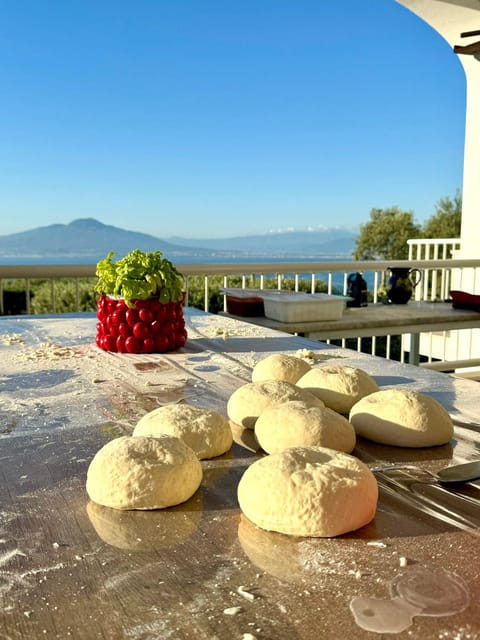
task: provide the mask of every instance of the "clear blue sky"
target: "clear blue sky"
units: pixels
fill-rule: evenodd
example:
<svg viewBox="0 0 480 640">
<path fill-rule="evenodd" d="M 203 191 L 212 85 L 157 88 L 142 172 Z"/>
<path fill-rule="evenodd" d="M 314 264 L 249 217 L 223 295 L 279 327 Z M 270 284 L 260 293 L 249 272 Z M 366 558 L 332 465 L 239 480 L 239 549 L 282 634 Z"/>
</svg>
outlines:
<svg viewBox="0 0 480 640">
<path fill-rule="evenodd" d="M 453 195 L 462 185 L 465 103 L 465 78 L 458 58 L 434 30 L 393 0 L 63 0 L 0 0 L 0 235 L 85 217 L 162 237 L 227 237 L 279 229 L 325 225 L 354 227 L 369 220 L 370 209 L 394 206 L 413 211 L 418 223 L 431 216 L 440 197 Z"/>
</svg>

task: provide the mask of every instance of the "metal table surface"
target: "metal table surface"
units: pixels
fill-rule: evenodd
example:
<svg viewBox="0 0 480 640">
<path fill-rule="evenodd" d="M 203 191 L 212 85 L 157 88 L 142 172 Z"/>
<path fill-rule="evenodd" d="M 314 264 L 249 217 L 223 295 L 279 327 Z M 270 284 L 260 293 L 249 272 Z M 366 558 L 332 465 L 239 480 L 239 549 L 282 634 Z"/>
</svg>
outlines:
<svg viewBox="0 0 480 640">
<path fill-rule="evenodd" d="M 169 354 L 128 355 L 103 352 L 94 345 L 95 317 L 88 315 L 0 317 L 0 640 L 51 638 L 98 639 L 302 640 L 393 637 L 387 633 L 367 631 L 358 625 L 349 606 L 355 597 L 390 600 L 395 582 L 413 575 L 435 575 L 438 588 L 448 590 L 451 578 L 461 580 L 465 600 L 460 613 L 417 615 L 397 638 L 462 639 L 480 638 L 480 551 L 478 534 L 480 523 L 480 484 L 474 483 L 450 490 L 425 480 L 427 474 L 451 463 L 479 458 L 480 441 L 478 383 L 361 354 L 227 318 L 186 309 L 189 338 L 183 350 Z M 86 471 L 95 452 L 112 437 L 131 433 L 137 420 L 146 412 L 165 403 L 183 401 L 224 411 L 232 390 L 249 381 L 253 364 L 272 352 L 296 353 L 301 347 L 312 351 L 318 363 L 333 362 L 359 366 L 373 375 L 382 388 L 397 386 L 416 389 L 434 396 L 450 411 L 455 424 L 455 438 L 446 446 L 416 450 L 382 446 L 359 439 L 354 453 L 369 463 L 409 463 L 419 470 L 378 473 L 380 496 L 375 521 L 360 530 L 332 539 L 297 538 L 258 529 L 240 513 L 235 489 L 245 468 L 260 455 L 239 432 L 230 453 L 202 463 L 205 475 L 201 487 L 188 502 L 170 509 L 146 512 L 112 510 L 90 503 L 85 490 Z"/>
</svg>

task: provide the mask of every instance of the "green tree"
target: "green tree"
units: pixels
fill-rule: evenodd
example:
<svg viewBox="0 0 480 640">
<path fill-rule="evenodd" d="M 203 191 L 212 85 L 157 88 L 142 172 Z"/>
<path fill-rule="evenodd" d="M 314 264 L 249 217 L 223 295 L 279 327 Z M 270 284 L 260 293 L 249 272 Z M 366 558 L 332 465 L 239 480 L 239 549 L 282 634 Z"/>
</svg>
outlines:
<svg viewBox="0 0 480 640">
<path fill-rule="evenodd" d="M 436 213 L 426 220 L 422 228 L 422 237 L 427 238 L 457 238 L 460 236 L 461 226 L 462 202 L 462 196 L 459 190 L 457 190 L 453 200 L 448 196 L 441 198 L 435 207 Z"/>
<path fill-rule="evenodd" d="M 353 256 L 354 260 L 395 259 L 408 259 L 408 250 L 407 239 L 419 237 L 421 228 L 415 223 L 413 211 L 402 211 L 396 206 L 385 209 L 372 209 L 370 213 L 370 221 L 360 226 L 360 233 L 356 242 L 356 246 Z"/>
<path fill-rule="evenodd" d="M 77 311 L 77 289 L 75 281 L 70 279 L 60 279 L 54 282 L 44 281 L 38 282 L 32 289 L 32 297 L 30 305 L 32 314 L 40 314 L 56 312 L 61 313 Z M 92 311 L 96 310 L 96 302 L 97 296 L 93 291 L 94 281 L 91 279 L 81 281 L 78 286 L 79 306 L 79 311 Z"/>
</svg>

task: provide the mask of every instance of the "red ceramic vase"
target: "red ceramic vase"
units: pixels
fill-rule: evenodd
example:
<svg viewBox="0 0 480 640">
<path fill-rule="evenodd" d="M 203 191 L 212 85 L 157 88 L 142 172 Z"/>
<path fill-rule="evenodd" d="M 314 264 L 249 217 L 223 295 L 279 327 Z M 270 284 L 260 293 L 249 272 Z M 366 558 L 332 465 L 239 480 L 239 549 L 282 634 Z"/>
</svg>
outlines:
<svg viewBox="0 0 480 640">
<path fill-rule="evenodd" d="M 162 353 L 176 350 L 184 346 L 187 338 L 183 310 L 183 300 L 178 302 L 161 303 L 156 297 L 146 300 L 133 300 L 134 307 L 128 307 L 123 299 L 118 299 L 102 294 L 97 303 L 97 323 L 96 344 L 102 349 L 107 351 L 125 353 Z"/>
</svg>

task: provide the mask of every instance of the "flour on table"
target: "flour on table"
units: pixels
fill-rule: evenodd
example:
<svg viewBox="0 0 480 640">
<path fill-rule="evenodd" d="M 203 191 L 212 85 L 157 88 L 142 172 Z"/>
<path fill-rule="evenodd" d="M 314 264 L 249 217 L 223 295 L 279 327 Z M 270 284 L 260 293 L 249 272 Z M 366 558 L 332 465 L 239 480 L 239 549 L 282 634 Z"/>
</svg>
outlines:
<svg viewBox="0 0 480 640">
<path fill-rule="evenodd" d="M 11 334 L 1 334 L 0 337 L 0 342 L 1 342 L 6 345 L 23 344 L 24 344 L 24 341 L 22 335 L 18 333 L 13 333 Z"/>
<path fill-rule="evenodd" d="M 50 360 L 77 357 L 82 355 L 78 348 L 69 347 L 53 343 L 41 343 L 38 348 L 25 350 L 15 355 L 15 359 L 21 361 L 32 361 L 45 359 Z"/>
<path fill-rule="evenodd" d="M 223 610 L 223 613 L 226 615 L 234 616 L 235 615 L 241 612 L 242 612 L 242 608 L 238 606 L 234 606 L 236 607 L 230 607 Z"/>
</svg>

